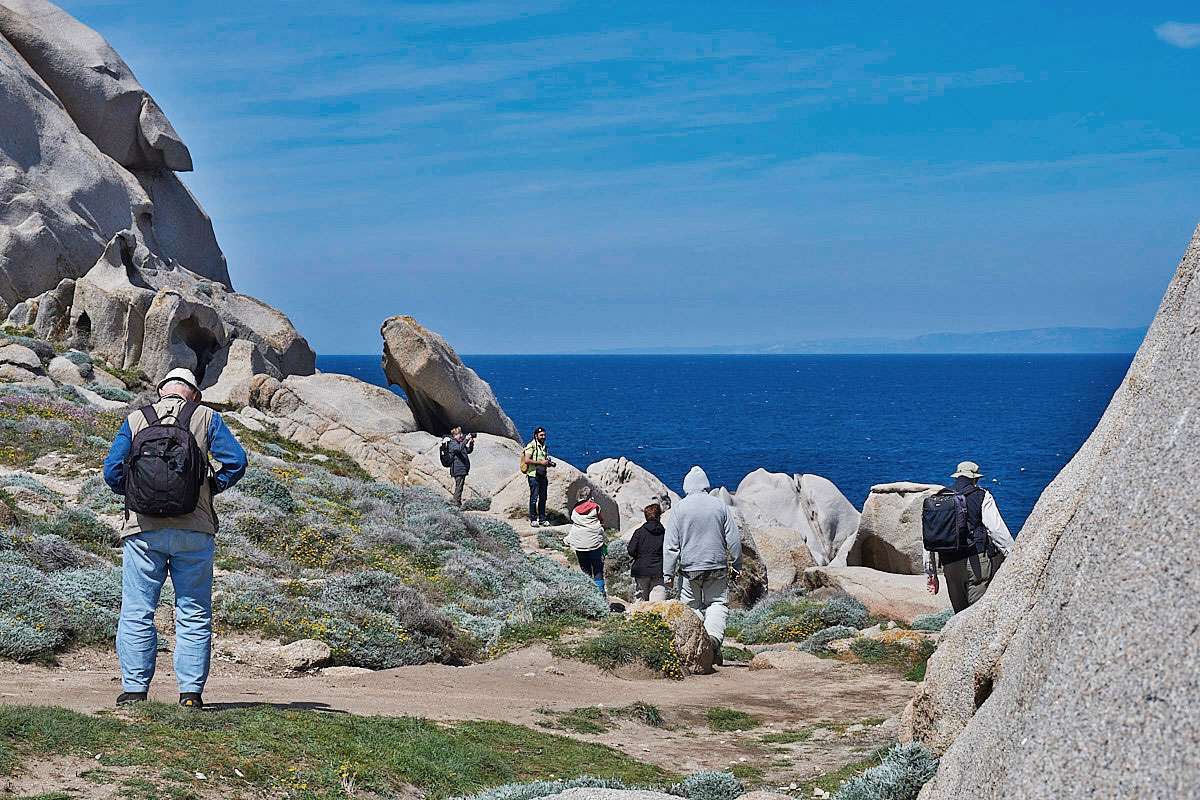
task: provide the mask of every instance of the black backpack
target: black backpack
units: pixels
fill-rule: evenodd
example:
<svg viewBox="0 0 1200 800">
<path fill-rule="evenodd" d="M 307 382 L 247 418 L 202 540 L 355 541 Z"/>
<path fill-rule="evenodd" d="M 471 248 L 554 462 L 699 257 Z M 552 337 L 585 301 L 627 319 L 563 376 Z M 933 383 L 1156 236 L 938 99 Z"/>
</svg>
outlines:
<svg viewBox="0 0 1200 800">
<path fill-rule="evenodd" d="M 971 527 L 967 512 L 967 494 L 981 490 L 977 487 L 972 487 L 965 493 L 958 493 L 951 489 L 945 489 L 923 500 L 922 523 L 923 544 L 925 551 L 939 553 L 961 551 L 975 547 L 975 532 Z"/>
<path fill-rule="evenodd" d="M 188 401 L 182 407 L 174 422 L 162 422 L 152 404 L 140 410 L 148 424 L 133 437 L 131 449 L 125 460 L 125 511 L 158 517 L 171 517 L 189 514 L 196 509 L 202 485 L 208 476 L 209 468 L 207 459 L 190 430 L 190 422 L 199 405 Z"/>
<path fill-rule="evenodd" d="M 439 452 L 440 461 L 442 466 L 447 468 L 451 466 L 453 462 L 453 457 L 450 451 L 450 444 L 449 440 L 444 440 L 441 444 Z"/>
</svg>

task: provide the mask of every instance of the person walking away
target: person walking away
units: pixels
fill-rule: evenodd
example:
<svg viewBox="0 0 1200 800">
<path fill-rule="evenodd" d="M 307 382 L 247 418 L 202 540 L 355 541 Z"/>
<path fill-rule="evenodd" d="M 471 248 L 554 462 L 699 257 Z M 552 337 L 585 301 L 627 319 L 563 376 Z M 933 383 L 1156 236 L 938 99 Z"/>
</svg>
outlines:
<svg viewBox="0 0 1200 800">
<path fill-rule="evenodd" d="M 472 452 L 476 438 L 476 434 L 465 435 L 461 427 L 456 426 L 451 431 L 451 436 L 443 442 L 440 451 L 443 465 L 448 467 L 454 483 L 453 500 L 456 506 L 461 507 L 466 478 L 469 474 L 471 466 L 469 457 Z"/>
<path fill-rule="evenodd" d="M 592 487 L 584 486 L 578 492 L 575 506 L 571 515 L 572 523 L 563 543 L 574 550 L 581 570 L 592 578 L 602 596 L 607 597 L 604 575 L 604 559 L 606 548 L 604 523 L 599 506 L 593 499 Z"/>
<path fill-rule="evenodd" d="M 978 463 L 966 461 L 959 463 L 953 475 L 955 482 L 949 489 L 926 499 L 923 516 L 924 562 L 928 591 L 936 595 L 939 590 L 938 567 L 942 568 L 954 614 L 961 612 L 982 598 L 996 573 L 1011 550 L 1014 540 L 998 509 L 994 498 L 989 491 L 977 485 L 982 475 Z M 938 541 L 935 533 L 938 508 L 943 519 L 949 520 L 953 514 L 953 534 L 957 541 Z"/>
<path fill-rule="evenodd" d="M 635 599 L 641 601 L 653 600 L 658 601 L 665 600 L 667 595 L 664 579 L 663 552 L 665 529 L 661 523 L 662 509 L 659 503 L 652 503 L 644 508 L 645 523 L 635 530 L 626 549 L 632 560 L 631 572 L 635 589 Z"/>
<path fill-rule="evenodd" d="M 529 512 L 530 525 L 534 527 L 549 526 L 546 509 L 548 482 L 547 470 L 556 466 L 555 462 L 550 458 L 546 447 L 547 435 L 544 427 L 539 427 L 534 430 L 533 438 L 523 449 L 520 464 L 521 472 L 527 477 L 530 491 Z"/>
<path fill-rule="evenodd" d="M 708 477 L 700 467 L 694 466 L 683 480 L 685 497 L 673 506 L 665 531 L 663 572 L 665 586 L 671 587 L 676 569 L 682 573 L 681 601 L 693 608 L 703 620 L 705 629 L 713 643 L 718 666 L 728 613 L 728 592 L 729 570 L 740 571 L 742 562 L 741 536 L 731 509 L 719 498 L 708 494 L 710 486 Z"/>
<path fill-rule="evenodd" d="M 174 369 L 158 384 L 159 401 L 129 415 L 120 428 L 104 462 L 103 477 L 112 491 L 125 497 L 125 519 L 121 533 L 123 556 L 123 591 L 116 643 L 124 689 L 117 699 L 118 706 L 146 700 L 156 666 L 157 640 L 154 615 L 166 577 L 170 576 L 175 596 L 176 635 L 174 665 L 181 707 L 203 708 L 202 693 L 209 673 L 212 630 L 212 594 L 214 542 L 218 527 L 212 496 L 232 486 L 243 476 L 248 462 L 245 452 L 217 412 L 198 404 L 202 397 L 194 374 L 188 369 Z M 213 473 L 210 458 L 221 466 Z"/>
</svg>

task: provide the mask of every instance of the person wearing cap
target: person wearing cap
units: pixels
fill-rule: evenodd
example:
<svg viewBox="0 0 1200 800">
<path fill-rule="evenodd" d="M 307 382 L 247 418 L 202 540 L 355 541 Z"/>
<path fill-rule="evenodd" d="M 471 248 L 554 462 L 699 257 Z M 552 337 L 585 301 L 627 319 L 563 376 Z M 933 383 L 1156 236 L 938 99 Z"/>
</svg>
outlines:
<svg viewBox="0 0 1200 800">
<path fill-rule="evenodd" d="M 152 423 L 148 416 L 163 422 L 188 421 L 187 427 L 208 464 L 216 460 L 220 466 L 202 486 L 193 512 L 177 517 L 157 517 L 129 511 L 120 535 L 123 552 L 123 593 L 116 643 L 122 676 L 122 693 L 116 702 L 121 705 L 145 700 L 156 667 L 157 641 L 154 614 L 166 577 L 170 576 L 175 596 L 176 635 L 174 665 L 182 707 L 203 708 L 202 693 L 210 667 L 214 544 L 217 526 L 212 496 L 232 486 L 243 476 L 247 466 L 247 455 L 218 413 L 200 403 L 201 395 L 195 375 L 188 369 L 173 369 L 158 383 L 159 402 L 130 414 L 123 423 L 104 462 L 103 476 L 114 493 L 126 495 L 126 465 L 134 437 Z"/>
<path fill-rule="evenodd" d="M 977 536 L 974 544 L 960 551 L 945 553 L 924 552 L 924 563 L 928 589 L 932 595 L 939 592 L 938 566 L 940 561 L 954 613 L 959 613 L 982 598 L 994 576 L 1011 550 L 1014 540 L 998 509 L 995 500 L 989 491 L 978 486 L 978 481 L 982 476 L 979 465 L 970 461 L 962 461 L 952 475 L 956 482 L 950 487 L 954 493 L 964 495 L 968 526 L 971 531 L 987 532 L 982 536 Z"/>
<path fill-rule="evenodd" d="M 534 431 L 532 440 L 523 448 L 520 463 L 520 471 L 527 477 L 530 492 L 529 509 L 529 518 L 531 527 L 547 526 L 551 524 L 547 518 L 548 469 L 557 465 L 549 455 L 546 447 L 547 435 L 544 427 L 537 427 Z"/>
</svg>

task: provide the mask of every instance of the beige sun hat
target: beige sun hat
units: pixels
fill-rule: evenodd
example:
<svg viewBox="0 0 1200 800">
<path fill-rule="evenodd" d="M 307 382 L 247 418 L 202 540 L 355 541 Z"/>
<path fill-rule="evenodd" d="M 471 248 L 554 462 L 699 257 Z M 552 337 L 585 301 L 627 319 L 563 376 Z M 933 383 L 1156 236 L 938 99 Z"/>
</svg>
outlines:
<svg viewBox="0 0 1200 800">
<path fill-rule="evenodd" d="M 179 381 L 185 383 L 199 394 L 200 392 L 197 379 L 191 370 L 184 368 L 175 368 L 168 372 L 166 376 L 157 384 L 157 388 L 160 392 L 165 385 L 173 381 Z"/>
<path fill-rule="evenodd" d="M 979 465 L 971 461 L 963 461 L 958 464 L 956 470 L 951 477 L 963 477 L 973 479 L 978 479 L 982 477 Z"/>
</svg>

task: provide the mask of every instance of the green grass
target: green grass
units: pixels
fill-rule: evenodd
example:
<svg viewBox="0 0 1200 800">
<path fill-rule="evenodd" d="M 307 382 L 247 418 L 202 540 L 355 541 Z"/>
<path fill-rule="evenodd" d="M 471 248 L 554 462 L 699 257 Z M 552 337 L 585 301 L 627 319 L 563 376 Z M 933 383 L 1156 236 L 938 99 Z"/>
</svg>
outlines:
<svg viewBox="0 0 1200 800">
<path fill-rule="evenodd" d="M 55 708 L 19 706 L 0 707 L 0 774 L 11 774 L 23 761 L 53 754 L 93 759 L 102 767 L 137 766 L 232 776 L 236 767 L 246 776 L 239 787 L 235 779 L 231 787 L 312 800 L 344 797 L 343 783 L 350 779 L 358 791 L 388 796 L 414 785 L 432 800 L 472 792 L 503 783 L 587 775 L 617 779 L 633 784 L 669 784 L 679 777 L 657 767 L 637 761 L 614 749 L 501 722 L 441 724 L 415 718 L 362 717 L 306 711 L 282 711 L 266 707 L 197 713 L 150 702 L 136 708 L 128 719 L 111 716 L 90 716 Z"/>
<path fill-rule="evenodd" d="M 767 734 L 761 737 L 761 741 L 766 744 L 778 744 L 782 745 L 800 743 L 810 740 L 813 734 L 812 729 L 804 729 L 797 731 L 786 731 Z"/>
<path fill-rule="evenodd" d="M 886 643 L 881 641 L 860 637 L 851 644 L 850 652 L 864 663 L 889 666 L 901 673 L 906 680 L 918 682 L 924 680 L 927 661 L 936 649 L 936 644 L 924 640 L 916 650 L 899 643 Z"/>
<path fill-rule="evenodd" d="M 553 720 L 539 723 L 543 727 L 551 727 L 583 734 L 600 734 L 612 729 L 618 719 L 626 719 L 656 728 L 666 728 L 665 722 L 658 707 L 641 701 L 637 701 L 627 706 L 613 709 L 605 709 L 598 706 L 583 707 L 564 712 L 557 712 L 550 709 L 537 710 Z"/>
<path fill-rule="evenodd" d="M 721 707 L 712 707 L 707 710 L 706 716 L 710 729 L 717 732 L 750 730 L 759 726 L 762 722 L 752 715 L 742 711 Z"/>
<path fill-rule="evenodd" d="M 739 779 L 751 783 L 756 783 L 760 782 L 765 778 L 766 772 L 762 767 L 753 764 L 745 763 L 741 763 L 731 767 L 729 772 Z"/>
<path fill-rule="evenodd" d="M 137 387 L 149 383 L 149 379 L 141 369 L 135 367 L 127 369 L 115 367 L 104 360 L 99 358 L 94 358 L 94 362 L 95 366 L 119 379 L 129 387 Z"/>
<path fill-rule="evenodd" d="M 648 612 L 639 612 L 628 616 L 612 615 L 602 624 L 599 635 L 574 645 L 559 643 L 551 647 L 551 652 L 558 657 L 571 658 L 589 663 L 606 670 L 612 670 L 625 665 L 640 664 L 671 679 L 683 679 L 682 665 L 674 644 L 674 635 L 668 623 L 659 615 Z"/>
<path fill-rule="evenodd" d="M 847 780 L 860 774 L 870 768 L 878 765 L 891 746 L 884 746 L 871 753 L 868 757 L 848 764 L 834 771 L 824 774 L 817 778 L 803 783 L 796 795 L 800 797 L 811 797 L 814 787 L 819 787 L 825 791 L 833 793 Z"/>
</svg>

